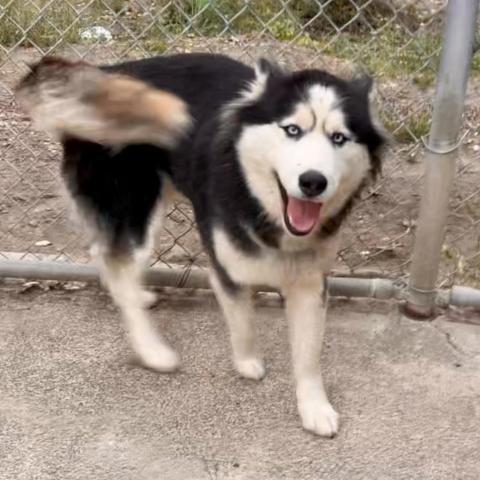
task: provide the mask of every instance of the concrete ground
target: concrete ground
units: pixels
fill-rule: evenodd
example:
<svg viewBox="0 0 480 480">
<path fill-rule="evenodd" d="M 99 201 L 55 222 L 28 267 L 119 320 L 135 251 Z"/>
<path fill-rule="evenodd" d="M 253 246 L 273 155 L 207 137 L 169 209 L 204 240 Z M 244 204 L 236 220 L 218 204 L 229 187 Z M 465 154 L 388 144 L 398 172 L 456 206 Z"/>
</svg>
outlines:
<svg viewBox="0 0 480 480">
<path fill-rule="evenodd" d="M 281 309 L 266 305 L 258 311 L 261 339 L 269 367 L 268 377 L 260 384 L 238 378 L 232 370 L 226 333 L 216 305 L 210 294 L 164 293 L 152 315 L 183 355 L 183 369 L 175 375 L 162 375 L 134 366 L 120 327 L 117 313 L 104 293 L 92 287 L 75 291 L 31 289 L 21 294 L 19 287 L 5 286 L 0 289 L 0 479 L 5 480 L 77 480 L 330 479 L 392 479 L 478 480 L 480 476 L 480 327 L 464 321 L 478 322 L 478 317 L 457 315 L 464 323 L 446 323 L 443 318 L 431 323 L 420 323 L 401 318 L 393 304 L 362 302 L 332 302 L 324 352 L 325 378 L 332 402 L 341 414 L 341 432 L 334 440 L 319 439 L 302 430 L 295 408 L 285 324 Z"/>
</svg>

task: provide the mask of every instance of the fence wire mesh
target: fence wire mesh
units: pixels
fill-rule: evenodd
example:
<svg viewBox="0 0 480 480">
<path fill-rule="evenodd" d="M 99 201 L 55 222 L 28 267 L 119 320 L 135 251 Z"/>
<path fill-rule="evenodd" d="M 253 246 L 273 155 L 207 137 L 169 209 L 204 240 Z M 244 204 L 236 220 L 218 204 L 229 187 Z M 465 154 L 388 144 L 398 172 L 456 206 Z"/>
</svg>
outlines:
<svg viewBox="0 0 480 480">
<path fill-rule="evenodd" d="M 226 54 L 251 64 L 262 55 L 292 68 L 317 67 L 344 75 L 364 70 L 374 75 L 377 81 L 381 118 L 395 140 L 386 155 L 382 179 L 367 192 L 346 226 L 338 261 L 338 270 L 362 276 L 370 271 L 393 278 L 403 276 L 408 268 L 421 188 L 422 137 L 428 133 L 436 70 L 440 48 L 445 1 L 371 0 L 130 0 L 0 0 L 0 212 L 0 255 L 18 258 L 44 258 L 81 263 L 89 262 L 84 236 L 73 228 L 59 189 L 59 146 L 48 137 L 34 129 L 13 100 L 12 87 L 32 62 L 43 55 L 52 53 L 99 63 L 177 52 L 208 51 Z M 462 149 L 444 254 L 441 279 L 444 285 L 456 282 L 480 286 L 480 256 L 480 143 L 479 126 L 480 60 L 477 55 L 474 61 L 465 120 L 466 135 Z M 169 213 L 163 229 L 158 236 L 153 262 L 169 266 L 206 264 L 189 205 L 177 204 Z"/>
</svg>

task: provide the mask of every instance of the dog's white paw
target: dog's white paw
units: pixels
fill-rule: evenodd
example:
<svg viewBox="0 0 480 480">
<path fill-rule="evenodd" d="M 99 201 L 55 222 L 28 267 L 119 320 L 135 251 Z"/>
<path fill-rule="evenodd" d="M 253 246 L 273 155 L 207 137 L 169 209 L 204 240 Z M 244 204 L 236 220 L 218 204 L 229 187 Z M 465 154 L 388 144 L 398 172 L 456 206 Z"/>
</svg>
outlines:
<svg viewBox="0 0 480 480">
<path fill-rule="evenodd" d="M 248 379 L 259 380 L 263 379 L 266 373 L 266 371 L 262 360 L 254 357 L 250 357 L 252 358 L 240 359 L 235 360 L 235 365 L 238 372 L 241 376 Z"/>
<path fill-rule="evenodd" d="M 323 401 L 317 397 L 301 400 L 298 403 L 298 409 L 302 420 L 302 424 L 305 429 L 321 436 L 328 437 L 334 437 L 338 431 L 338 413 L 333 408 L 329 402 Z"/>
<path fill-rule="evenodd" d="M 142 343 L 142 345 L 137 345 L 136 352 L 140 358 L 141 363 L 146 367 L 163 373 L 172 372 L 179 368 L 180 364 L 180 358 L 176 351 L 171 348 L 170 346 L 163 342 L 159 341 L 150 341 Z"/>
</svg>

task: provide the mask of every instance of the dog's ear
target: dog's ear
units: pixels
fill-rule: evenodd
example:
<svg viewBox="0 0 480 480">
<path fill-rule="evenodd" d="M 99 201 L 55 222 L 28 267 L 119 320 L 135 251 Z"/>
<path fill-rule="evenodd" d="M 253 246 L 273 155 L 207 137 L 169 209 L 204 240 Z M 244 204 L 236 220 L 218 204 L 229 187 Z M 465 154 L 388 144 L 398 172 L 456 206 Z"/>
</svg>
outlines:
<svg viewBox="0 0 480 480">
<path fill-rule="evenodd" d="M 263 58 L 260 58 L 255 65 L 255 77 L 248 89 L 243 96 L 244 99 L 253 100 L 260 98 L 266 89 L 268 82 L 280 77 L 284 75 L 284 73 L 280 66 Z"/>
<path fill-rule="evenodd" d="M 379 106 L 380 96 L 377 87 L 376 83 L 371 75 L 363 74 L 355 78 L 351 81 L 352 87 L 355 94 L 366 102 L 371 112 L 376 112 Z"/>
<path fill-rule="evenodd" d="M 374 113 L 381 109 L 381 96 L 378 87 L 377 83 L 372 76 L 364 73 L 351 81 L 354 92 L 361 98 L 365 99 L 370 109 L 371 113 Z"/>
<path fill-rule="evenodd" d="M 393 143 L 393 137 L 386 129 L 381 119 L 382 103 L 382 97 L 379 91 L 377 82 L 375 81 L 373 77 L 365 73 L 363 73 L 351 81 L 353 90 L 359 97 L 364 99 L 369 111 L 370 119 L 377 133 L 381 138 L 383 147 Z"/>
<path fill-rule="evenodd" d="M 393 139 L 391 135 L 387 130 L 382 122 L 380 113 L 382 109 L 380 92 L 378 91 L 377 84 L 371 76 L 367 74 L 363 74 L 351 80 L 352 90 L 354 93 L 360 100 L 360 101 L 368 111 L 369 119 L 372 127 L 371 131 L 369 148 L 371 161 L 371 169 L 370 171 L 372 180 L 375 180 L 381 172 L 382 160 L 386 147 L 393 143 Z"/>
<path fill-rule="evenodd" d="M 259 76 L 270 77 L 276 77 L 283 76 L 284 72 L 281 67 L 277 64 L 270 61 L 264 58 L 260 58 L 257 62 L 255 66 L 255 72 L 258 79 Z"/>
<path fill-rule="evenodd" d="M 16 86 L 16 97 L 25 110 L 40 128 L 53 134 L 60 140 L 66 137 L 74 137 L 113 147 L 121 147 L 130 143 L 148 143 L 164 147 L 174 146 L 190 125 L 190 118 L 186 105 L 181 99 L 170 93 L 156 89 L 137 79 L 114 73 L 108 73 L 83 62 L 72 62 L 57 58 L 46 57 L 32 67 L 31 72 Z"/>
<path fill-rule="evenodd" d="M 353 88 L 357 94 L 367 97 L 367 99 L 371 100 L 371 95 L 374 95 L 375 88 L 374 87 L 374 79 L 369 75 L 365 73 L 353 79 L 351 82 Z"/>
</svg>

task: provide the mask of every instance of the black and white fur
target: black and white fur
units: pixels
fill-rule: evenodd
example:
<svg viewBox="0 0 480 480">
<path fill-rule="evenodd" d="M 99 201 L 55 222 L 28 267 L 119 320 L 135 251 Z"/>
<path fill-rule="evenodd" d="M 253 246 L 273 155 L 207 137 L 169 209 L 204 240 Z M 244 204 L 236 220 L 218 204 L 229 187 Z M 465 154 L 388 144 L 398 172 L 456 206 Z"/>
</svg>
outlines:
<svg viewBox="0 0 480 480">
<path fill-rule="evenodd" d="M 260 381 L 265 373 L 263 361 L 255 346 L 252 289 L 261 284 L 277 288 L 284 294 L 289 325 L 299 413 L 305 428 L 325 437 L 337 434 L 338 416 L 328 400 L 322 380 L 320 358 L 326 315 L 326 277 L 336 257 L 339 227 L 364 183 L 378 172 L 383 138 L 369 110 L 370 78 L 348 81 L 318 70 L 287 72 L 263 60 L 253 69 L 222 55 L 188 54 L 141 60 L 101 68 L 44 58 L 18 86 L 17 96 L 39 125 L 57 135 L 64 146 L 63 179 L 80 215 L 92 235 L 92 249 L 102 268 L 102 277 L 124 318 L 133 348 L 147 367 L 167 372 L 179 367 L 179 357 L 162 336 L 153 329 L 147 311 L 150 295 L 142 286 L 142 273 L 152 247 L 157 211 L 164 212 L 173 189 L 190 199 L 203 243 L 211 261 L 211 282 L 230 329 L 234 363 L 241 376 Z M 165 109 L 159 97 L 157 111 L 149 112 L 150 98 L 167 94 Z M 306 203 L 312 211 L 320 211 L 311 228 L 313 213 L 303 214 Z M 302 227 L 300 232 L 291 221 L 292 217 Z M 295 203 L 302 206 L 292 214 Z"/>
</svg>

